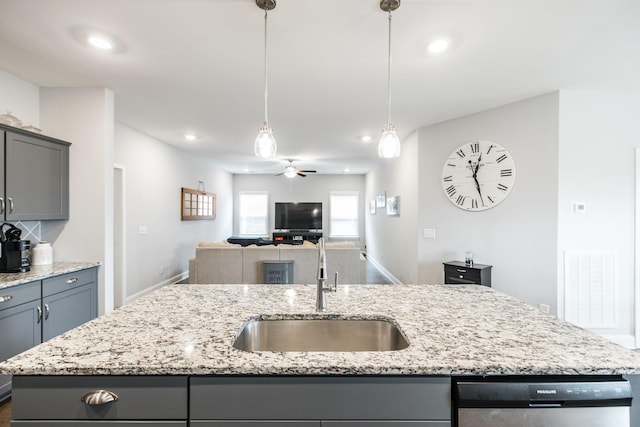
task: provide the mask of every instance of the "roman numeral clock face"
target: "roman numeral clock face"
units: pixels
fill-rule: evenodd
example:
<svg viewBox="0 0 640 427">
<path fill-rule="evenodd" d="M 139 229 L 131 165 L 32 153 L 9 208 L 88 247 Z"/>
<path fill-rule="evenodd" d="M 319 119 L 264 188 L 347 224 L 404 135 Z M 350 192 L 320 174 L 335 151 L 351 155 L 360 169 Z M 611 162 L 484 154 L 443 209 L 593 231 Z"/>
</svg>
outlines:
<svg viewBox="0 0 640 427">
<path fill-rule="evenodd" d="M 515 182 L 516 172 L 515 163 L 509 152 L 498 143 L 480 140 L 464 144 L 452 153 L 444 164 L 442 175 L 442 184 L 446 197 L 456 206 L 467 211 L 481 211 L 494 207 L 505 199 L 512 189 Z"/>
</svg>

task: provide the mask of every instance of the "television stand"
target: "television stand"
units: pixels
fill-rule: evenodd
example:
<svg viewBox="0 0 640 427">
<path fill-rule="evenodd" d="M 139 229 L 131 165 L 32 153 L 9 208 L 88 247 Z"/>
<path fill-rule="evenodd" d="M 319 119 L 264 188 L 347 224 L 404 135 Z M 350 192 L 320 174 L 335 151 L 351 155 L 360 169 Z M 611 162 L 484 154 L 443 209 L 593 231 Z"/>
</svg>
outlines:
<svg viewBox="0 0 640 427">
<path fill-rule="evenodd" d="M 323 232 L 301 231 L 274 231 L 272 235 L 273 243 L 277 245 L 278 244 L 301 244 L 305 241 L 309 241 L 317 245 L 319 239 L 323 236 Z"/>
</svg>

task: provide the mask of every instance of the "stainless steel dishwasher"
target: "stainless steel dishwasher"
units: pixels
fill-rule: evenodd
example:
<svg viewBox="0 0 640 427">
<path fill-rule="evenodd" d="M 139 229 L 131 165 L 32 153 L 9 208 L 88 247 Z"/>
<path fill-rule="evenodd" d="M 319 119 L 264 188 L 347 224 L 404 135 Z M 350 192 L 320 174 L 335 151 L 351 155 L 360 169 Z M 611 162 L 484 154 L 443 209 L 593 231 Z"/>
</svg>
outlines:
<svg viewBox="0 0 640 427">
<path fill-rule="evenodd" d="M 593 377 L 572 379 L 550 380 L 540 377 L 530 379 L 526 377 L 502 379 L 496 378 L 457 379 L 454 383 L 454 419 L 459 427 L 630 427 L 630 410 L 632 395 L 629 382 L 621 378 L 598 379 Z"/>
</svg>

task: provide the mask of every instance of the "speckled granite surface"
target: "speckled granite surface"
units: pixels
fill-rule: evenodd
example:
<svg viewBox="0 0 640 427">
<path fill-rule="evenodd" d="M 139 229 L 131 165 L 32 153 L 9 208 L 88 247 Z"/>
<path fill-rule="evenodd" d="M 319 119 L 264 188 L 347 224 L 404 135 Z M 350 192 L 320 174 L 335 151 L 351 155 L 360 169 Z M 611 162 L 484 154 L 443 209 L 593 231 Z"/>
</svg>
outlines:
<svg viewBox="0 0 640 427">
<path fill-rule="evenodd" d="M 21 273 L 0 273 L 0 290 L 6 288 L 26 283 L 37 280 L 41 280 L 50 277 L 73 272 L 101 265 L 99 262 L 58 262 L 51 265 L 35 266 L 30 266 L 31 270 L 29 272 Z"/>
<path fill-rule="evenodd" d="M 51 375 L 84 374 L 144 375 L 183 374 L 205 375 L 210 374 L 370 375 L 461 374 L 593 374 L 640 373 L 640 355 L 544 313 L 535 308 L 483 286 L 412 285 L 402 286 L 342 286 L 337 293 L 327 295 L 329 315 L 385 316 L 398 323 L 411 344 L 407 349 L 393 352 L 331 352 L 249 353 L 234 349 L 231 344 L 247 319 L 262 316 L 273 318 L 297 316 L 317 316 L 314 310 L 315 287 L 302 285 L 172 285 L 152 293 L 112 313 L 94 320 L 0 365 L 0 373 Z"/>
</svg>

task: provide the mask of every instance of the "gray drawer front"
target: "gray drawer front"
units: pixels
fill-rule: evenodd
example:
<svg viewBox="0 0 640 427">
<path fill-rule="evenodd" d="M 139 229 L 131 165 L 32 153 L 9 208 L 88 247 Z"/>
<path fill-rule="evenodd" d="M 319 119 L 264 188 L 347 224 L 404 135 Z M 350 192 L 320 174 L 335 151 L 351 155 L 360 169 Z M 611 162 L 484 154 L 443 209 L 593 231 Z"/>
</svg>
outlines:
<svg viewBox="0 0 640 427">
<path fill-rule="evenodd" d="M 451 420 L 450 395 L 450 379 L 446 377 L 195 377 L 191 379 L 190 398 L 190 419 L 213 420 L 243 419 L 250 420 Z"/>
<path fill-rule="evenodd" d="M 44 297 L 71 289 L 97 281 L 97 273 L 96 268 L 90 268 L 92 269 L 82 270 L 57 276 L 43 280 L 42 292 Z"/>
<path fill-rule="evenodd" d="M 242 420 L 240 421 L 191 421 L 190 425 L 200 427 L 321 427 L 320 421 L 303 421 L 281 420 L 275 420 L 263 421 L 265 420 L 247 421 Z"/>
<path fill-rule="evenodd" d="M 28 302 L 40 299 L 41 296 L 40 281 L 36 281 L 29 283 L 6 288 L 0 290 L 0 310 L 6 309 Z"/>
<path fill-rule="evenodd" d="M 187 421 L 137 421 L 133 422 L 121 421 L 104 422 L 88 421 L 73 421 L 65 420 L 63 421 L 13 421 L 11 426 L 38 427 L 64 426 L 75 427 L 147 427 L 187 427 Z"/>
<path fill-rule="evenodd" d="M 448 421 L 322 421 L 322 427 L 451 427 L 451 423 Z"/>
<path fill-rule="evenodd" d="M 187 377 L 141 376 L 13 376 L 12 417 L 17 420 L 187 420 Z M 90 392 L 102 389 L 110 391 L 118 395 L 118 401 L 98 406 L 89 406 L 81 401 L 81 397 Z"/>
</svg>

